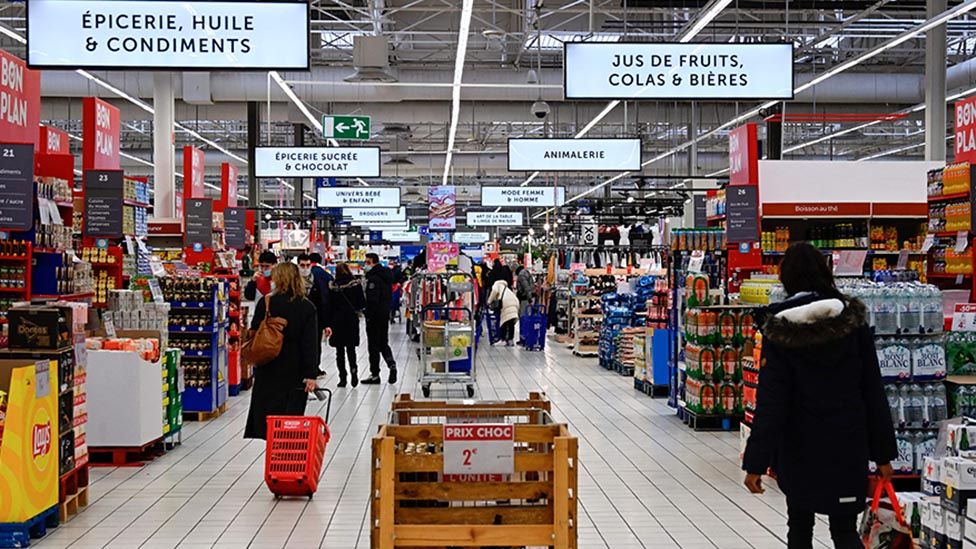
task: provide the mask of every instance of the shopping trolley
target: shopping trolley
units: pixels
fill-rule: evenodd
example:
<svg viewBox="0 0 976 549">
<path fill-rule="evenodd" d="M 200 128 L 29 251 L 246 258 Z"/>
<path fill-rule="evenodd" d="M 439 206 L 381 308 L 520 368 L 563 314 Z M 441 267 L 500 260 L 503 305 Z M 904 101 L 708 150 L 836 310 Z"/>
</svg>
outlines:
<svg viewBox="0 0 976 549">
<path fill-rule="evenodd" d="M 475 394 L 477 348 L 474 343 L 475 331 L 475 321 L 471 309 L 466 307 L 445 307 L 429 306 L 424 308 L 421 315 L 422 326 L 418 356 L 421 362 L 418 380 L 424 396 L 429 397 L 432 383 L 464 385 L 470 398 Z"/>
<path fill-rule="evenodd" d="M 315 388 L 313 400 L 326 400 L 325 418 L 318 416 L 267 416 L 267 423 L 265 474 L 265 482 L 276 499 L 285 496 L 307 496 L 310 500 L 316 491 L 321 473 L 325 449 L 330 437 L 330 431 L 327 423 L 331 407 L 332 393 L 329 388 Z"/>
</svg>

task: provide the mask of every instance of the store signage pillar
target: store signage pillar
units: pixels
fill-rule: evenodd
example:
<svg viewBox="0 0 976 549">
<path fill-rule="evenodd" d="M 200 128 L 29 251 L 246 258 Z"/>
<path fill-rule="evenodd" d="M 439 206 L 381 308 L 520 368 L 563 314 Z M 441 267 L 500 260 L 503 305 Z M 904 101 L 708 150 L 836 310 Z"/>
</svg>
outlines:
<svg viewBox="0 0 976 549">
<path fill-rule="evenodd" d="M 174 98 L 174 87 L 171 73 L 165 72 L 153 73 L 153 128 L 154 196 L 154 218 L 175 218 L 177 201 L 175 179 Z"/>
<path fill-rule="evenodd" d="M 23 60 L 5 51 L 0 50 L 0 63 L 2 67 L 0 74 L 0 141 L 7 143 L 32 144 L 37 149 L 38 142 L 41 104 L 40 91 L 40 72 L 27 69 Z"/>
<path fill-rule="evenodd" d="M 942 161 L 946 159 L 946 138 L 945 134 L 946 120 L 946 56 L 947 42 L 945 25 L 938 25 L 926 32 L 925 47 L 925 160 L 934 161 Z M 947 0 L 927 0 L 926 5 L 927 18 L 936 17 L 947 9 Z"/>
<path fill-rule="evenodd" d="M 120 113 L 119 109 L 100 99 L 93 97 L 88 97 L 83 100 L 83 170 L 120 170 Z"/>
<path fill-rule="evenodd" d="M 252 101 L 247 103 L 247 156 L 249 161 L 247 167 L 248 206 L 256 207 L 261 203 L 258 187 L 255 168 L 255 151 L 259 142 L 260 123 L 259 108 L 259 103 Z M 260 242 L 260 226 L 256 223 L 252 223 L 249 219 L 248 224 L 254 232 L 254 237 L 256 242 Z"/>
<path fill-rule="evenodd" d="M 754 123 L 749 123 L 732 130 L 729 135 L 729 185 L 758 185 L 758 158 L 759 154 L 758 139 L 758 126 Z"/>
</svg>

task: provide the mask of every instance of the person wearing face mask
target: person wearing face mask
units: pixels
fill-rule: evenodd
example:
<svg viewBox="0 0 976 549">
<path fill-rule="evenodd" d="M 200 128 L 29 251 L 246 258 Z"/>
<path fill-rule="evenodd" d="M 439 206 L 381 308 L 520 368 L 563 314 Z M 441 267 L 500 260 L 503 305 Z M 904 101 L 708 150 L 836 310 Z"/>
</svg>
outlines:
<svg viewBox="0 0 976 549">
<path fill-rule="evenodd" d="M 315 306 L 319 323 L 319 332 L 324 334 L 327 326 L 326 307 L 325 297 L 322 292 L 319 286 L 314 279 L 312 268 L 312 261 L 310 255 L 302 253 L 298 257 L 298 262 L 299 272 L 305 283 L 306 291 L 306 298 Z"/>
<path fill-rule="evenodd" d="M 257 301 L 270 294 L 272 290 L 272 283 L 271 272 L 273 267 L 278 263 L 278 259 L 272 251 L 263 251 L 258 258 L 258 269 L 251 281 L 245 286 L 244 293 L 245 299 L 252 301 Z"/>
<path fill-rule="evenodd" d="M 366 272 L 366 307 L 365 312 L 368 349 L 371 376 L 361 382 L 365 384 L 380 384 L 380 357 L 382 356 L 388 366 L 389 374 L 388 382 L 393 385 L 397 380 L 397 372 L 396 363 L 389 345 L 389 315 L 392 299 L 393 274 L 389 269 L 379 263 L 379 256 L 374 253 L 367 253 L 365 259 L 364 268 Z"/>
</svg>

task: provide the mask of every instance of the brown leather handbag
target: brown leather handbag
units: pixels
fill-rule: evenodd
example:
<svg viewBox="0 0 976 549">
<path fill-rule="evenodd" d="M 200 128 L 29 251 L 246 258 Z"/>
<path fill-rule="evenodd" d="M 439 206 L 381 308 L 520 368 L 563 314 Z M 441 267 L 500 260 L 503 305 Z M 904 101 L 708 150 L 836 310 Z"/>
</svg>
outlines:
<svg viewBox="0 0 976 549">
<path fill-rule="evenodd" d="M 242 347 L 242 356 L 246 363 L 258 366 L 266 364 L 274 359 L 280 354 L 283 342 L 284 330 L 288 323 L 286 319 L 279 317 L 271 317 L 270 312 L 270 296 L 265 296 L 266 315 L 254 334 Z"/>
</svg>

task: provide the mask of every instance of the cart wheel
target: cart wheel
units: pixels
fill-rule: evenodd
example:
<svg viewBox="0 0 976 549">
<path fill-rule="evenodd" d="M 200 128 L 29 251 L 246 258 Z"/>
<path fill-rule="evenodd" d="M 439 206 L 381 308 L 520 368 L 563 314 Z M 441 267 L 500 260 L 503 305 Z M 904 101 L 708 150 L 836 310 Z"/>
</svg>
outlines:
<svg viewBox="0 0 976 549">
<path fill-rule="evenodd" d="M 314 494 L 310 494 L 307 496 L 308 500 L 312 500 Z"/>
<path fill-rule="evenodd" d="M 429 398 L 430 396 L 431 389 L 429 384 L 427 385 L 423 385 L 422 388 L 422 392 L 425 398 Z"/>
<path fill-rule="evenodd" d="M 274 494 L 274 499 L 279 500 L 283 497 L 279 494 Z"/>
<path fill-rule="evenodd" d="M 475 393 L 475 387 L 472 385 L 468 385 L 467 388 L 467 393 L 469 398 L 473 398 Z"/>
</svg>

